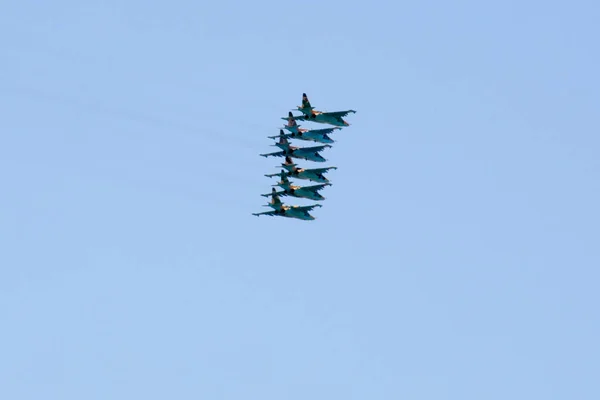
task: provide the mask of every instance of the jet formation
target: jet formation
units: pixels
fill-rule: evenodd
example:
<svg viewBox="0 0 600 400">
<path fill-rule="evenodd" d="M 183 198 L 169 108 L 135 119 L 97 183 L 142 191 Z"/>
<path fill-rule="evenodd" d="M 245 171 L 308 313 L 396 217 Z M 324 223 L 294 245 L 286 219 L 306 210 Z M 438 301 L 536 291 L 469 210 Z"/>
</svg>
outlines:
<svg viewBox="0 0 600 400">
<path fill-rule="evenodd" d="M 273 210 L 252 214 L 256 216 L 262 215 L 287 217 L 303 220 L 312 220 L 316 218 L 309 213 L 315 208 L 322 207 L 321 203 L 307 206 L 291 205 L 286 205 L 281 201 L 281 197 L 292 197 L 320 201 L 326 200 L 319 192 L 326 187 L 332 185 L 329 179 L 324 176 L 328 171 L 338 169 L 333 166 L 321 168 L 300 168 L 293 159 L 323 163 L 327 161 L 320 153 L 331 147 L 335 141 L 329 136 L 339 130 L 350 125 L 343 118 L 356 111 L 352 110 L 329 112 L 317 111 L 311 104 L 304 92 L 302 98 L 302 105 L 296 108 L 302 115 L 295 115 L 290 111 L 287 117 L 281 117 L 287 122 L 279 131 L 279 135 L 267 137 L 277 141 L 273 146 L 278 147 L 281 151 L 259 154 L 264 157 L 282 157 L 286 160 L 281 165 L 280 173 L 264 174 L 268 178 L 278 177 L 278 182 L 273 187 L 270 193 L 262 194 L 263 197 L 271 197 L 270 202 L 263 206 L 272 208 Z M 321 129 L 310 129 L 302 128 L 296 121 L 305 121 L 334 126 Z M 289 140 L 295 140 L 318 143 L 318 145 L 301 147 L 291 145 Z M 290 178 L 305 180 L 317 183 L 312 185 L 300 186 L 292 184 Z"/>
</svg>

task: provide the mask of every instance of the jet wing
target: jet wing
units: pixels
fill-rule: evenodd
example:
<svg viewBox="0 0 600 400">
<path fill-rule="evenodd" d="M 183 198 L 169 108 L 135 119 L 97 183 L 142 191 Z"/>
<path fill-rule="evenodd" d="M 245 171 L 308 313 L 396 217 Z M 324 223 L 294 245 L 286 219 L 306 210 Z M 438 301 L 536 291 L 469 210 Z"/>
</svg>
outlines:
<svg viewBox="0 0 600 400">
<path fill-rule="evenodd" d="M 286 191 L 277 191 L 279 192 L 274 192 L 266 194 L 262 194 L 260 195 L 264 197 L 277 196 L 286 196 L 288 195 L 284 192 Z"/>
<path fill-rule="evenodd" d="M 330 148 L 333 146 L 329 145 L 321 145 L 323 146 L 304 147 L 295 149 L 296 154 L 303 154 L 320 152 L 326 148 Z"/>
<path fill-rule="evenodd" d="M 252 213 L 252 215 L 258 216 L 262 215 L 273 216 L 277 215 L 276 212 L 277 211 L 265 211 L 267 212 L 256 213 Z"/>
<path fill-rule="evenodd" d="M 268 136 L 268 138 L 273 139 L 277 139 L 283 136 L 284 137 L 288 139 L 292 138 L 292 135 L 290 134 L 285 134 L 281 135 L 273 136 Z"/>
<path fill-rule="evenodd" d="M 281 173 L 275 173 L 273 174 L 266 174 L 263 176 L 268 177 L 280 177 L 281 175 Z M 288 172 L 284 175 L 289 176 L 290 176 L 289 172 Z"/>
<path fill-rule="evenodd" d="M 322 205 L 320 204 L 312 204 L 314 205 L 306 206 L 295 206 L 291 208 L 294 210 L 295 210 L 303 212 L 307 212 L 311 211 L 316 207 L 322 207 Z"/>
<path fill-rule="evenodd" d="M 337 167 L 325 167 L 327 168 L 322 168 L 306 169 L 303 171 L 307 172 L 311 172 L 317 174 L 325 173 L 326 172 L 329 170 L 333 169 L 337 169 Z"/>
<path fill-rule="evenodd" d="M 329 112 L 324 112 L 321 114 L 333 117 L 342 117 L 346 116 L 350 113 L 356 113 L 356 111 L 354 110 L 346 110 L 348 111 Z"/>
<path fill-rule="evenodd" d="M 264 157 L 266 157 L 265 158 L 270 156 L 277 157 L 283 157 L 285 153 L 282 151 L 277 152 L 264 154 L 259 154 Z"/>
<path fill-rule="evenodd" d="M 333 127 L 335 128 L 330 128 L 311 130 L 310 130 L 305 133 L 315 134 L 319 134 L 317 135 L 323 134 L 323 135 L 331 133 L 335 131 L 336 130 L 341 130 L 341 128 L 337 127 Z"/>
<path fill-rule="evenodd" d="M 337 169 L 337 167 L 328 167 L 326 168 L 315 168 L 305 169 L 304 172 L 311 172 L 314 174 L 321 174 L 330 170 L 331 169 Z"/>
<path fill-rule="evenodd" d="M 315 192 L 317 192 L 321 190 L 327 186 L 331 186 L 331 183 L 323 183 L 325 184 L 320 184 L 316 185 L 308 186 L 301 187 L 301 189 L 308 190 Z"/>
<path fill-rule="evenodd" d="M 305 121 L 307 120 L 307 117 L 303 115 L 301 116 L 292 116 L 292 117 L 294 120 Z M 282 117 L 283 120 L 288 121 L 289 117 Z"/>
</svg>

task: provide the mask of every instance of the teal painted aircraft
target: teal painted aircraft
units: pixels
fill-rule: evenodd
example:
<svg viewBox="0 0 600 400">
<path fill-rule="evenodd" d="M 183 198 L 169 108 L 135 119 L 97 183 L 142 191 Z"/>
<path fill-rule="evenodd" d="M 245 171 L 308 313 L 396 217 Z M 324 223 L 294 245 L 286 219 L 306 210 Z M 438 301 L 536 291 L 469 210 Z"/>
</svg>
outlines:
<svg viewBox="0 0 600 400">
<path fill-rule="evenodd" d="M 304 121 L 309 121 L 343 127 L 349 125 L 349 123 L 342 119 L 350 113 L 356 113 L 356 110 L 351 110 L 332 112 L 317 111 L 311 104 L 305 92 L 303 93 L 302 104 L 303 105 L 296 108 L 304 114 L 300 116 L 292 116 L 295 120 Z M 289 118 L 289 114 L 287 118 L 283 117 L 282 119 L 286 120 Z"/>
<path fill-rule="evenodd" d="M 297 164 L 293 163 L 292 159 L 287 156 L 285 162 L 280 165 L 287 170 L 287 177 L 313 181 L 321 183 L 327 183 L 330 181 L 323 174 L 330 170 L 334 170 L 338 168 L 336 167 L 317 168 L 311 169 L 298 168 Z M 279 172 L 274 174 L 266 174 L 265 177 L 271 177 L 280 176 Z"/>
<path fill-rule="evenodd" d="M 299 129 L 295 132 L 293 131 L 289 131 L 292 133 L 284 133 L 282 129 L 279 136 L 269 136 L 269 138 L 275 139 L 281 136 L 291 139 L 296 139 L 321 143 L 334 143 L 334 140 L 327 135 L 342 128 L 338 127 L 333 128 L 319 129 L 315 130 Z M 289 130 L 288 126 L 284 127 Z"/>
<path fill-rule="evenodd" d="M 284 196 L 290 196 L 300 198 L 304 198 L 319 201 L 326 199 L 322 195 L 318 193 L 322 189 L 327 186 L 331 186 L 331 183 L 327 183 L 303 187 L 295 185 L 292 185 L 286 175 L 286 173 L 283 169 L 280 174 L 281 179 L 277 184 L 272 186 L 278 186 L 282 188 L 282 191 L 276 192 L 274 187 L 271 194 L 262 194 L 262 196 L 267 197 L 274 194 Z"/>
<path fill-rule="evenodd" d="M 315 217 L 308 213 L 316 207 L 322 207 L 322 205 L 316 204 L 308 206 L 287 206 L 282 203 L 274 188 L 273 188 L 271 196 L 272 198 L 268 205 L 264 207 L 270 207 L 274 210 L 258 213 L 251 214 L 257 216 L 263 215 L 270 216 L 278 216 L 303 220 L 315 220 Z"/>
<path fill-rule="evenodd" d="M 287 157 L 287 156 L 300 159 L 317 162 L 324 162 L 327 160 L 318 153 L 326 148 L 333 147 L 330 145 L 317 146 L 309 147 L 304 147 L 302 148 L 290 145 L 286 137 L 281 136 L 279 142 L 274 145 L 282 149 L 282 151 L 271 153 L 264 154 L 260 154 L 261 156 L 266 157 L 272 156 L 275 157 Z"/>
<path fill-rule="evenodd" d="M 288 123 L 283 127 L 287 130 L 292 133 L 285 135 L 289 138 L 294 138 L 302 140 L 313 141 L 323 143 L 331 143 L 335 142 L 327 135 L 332 133 L 336 130 L 341 130 L 342 128 L 338 127 L 321 129 L 311 130 L 300 128 L 300 125 L 297 124 L 292 113 L 289 111 L 288 119 Z M 280 135 L 282 134 L 280 131 Z"/>
</svg>

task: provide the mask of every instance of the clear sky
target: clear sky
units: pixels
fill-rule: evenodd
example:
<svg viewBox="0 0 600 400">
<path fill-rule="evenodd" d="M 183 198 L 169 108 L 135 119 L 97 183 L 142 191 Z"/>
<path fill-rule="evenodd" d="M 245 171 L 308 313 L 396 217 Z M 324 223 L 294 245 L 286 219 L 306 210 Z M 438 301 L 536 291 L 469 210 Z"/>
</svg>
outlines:
<svg viewBox="0 0 600 400">
<path fill-rule="evenodd" d="M 232 399 L 282 400 L 381 399 L 440 400 L 600 399 L 600 354 L 600 273 L 600 182 L 598 111 L 600 107 L 600 5 L 595 1 L 421 1 L 417 2 L 147 1 L 136 0 L 42 1 L 22 0 L 1 3 L 0 30 L 0 398 L 9 400 Z M 358 110 L 347 118 L 352 125 L 333 135 L 336 144 L 324 152 L 333 186 L 325 189 L 323 207 L 314 211 L 315 222 L 251 216 L 263 210 L 273 182 L 262 175 L 277 172 L 281 159 L 263 158 L 258 154 L 277 150 L 267 136 L 277 134 L 287 112 L 299 104 L 304 91 L 318 110 Z"/>
</svg>

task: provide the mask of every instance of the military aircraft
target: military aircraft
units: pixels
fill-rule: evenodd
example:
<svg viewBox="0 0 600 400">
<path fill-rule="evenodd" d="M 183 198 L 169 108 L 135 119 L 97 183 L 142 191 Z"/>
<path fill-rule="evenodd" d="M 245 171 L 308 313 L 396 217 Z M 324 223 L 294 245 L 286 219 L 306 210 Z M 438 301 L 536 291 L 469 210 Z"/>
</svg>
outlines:
<svg viewBox="0 0 600 400">
<path fill-rule="evenodd" d="M 298 125 L 292 112 L 288 112 L 288 122 L 284 126 L 284 128 L 293 134 L 296 134 L 291 137 L 296 137 L 300 139 L 318 141 L 317 139 L 322 135 L 324 135 L 326 140 L 331 138 L 326 137 L 326 135 L 331 133 L 336 130 L 341 130 L 341 127 L 329 128 L 314 130 L 309 130 L 304 128 L 300 128 L 301 125 Z"/>
<path fill-rule="evenodd" d="M 302 128 L 292 129 L 291 130 L 289 126 L 285 126 L 286 129 L 291 132 L 287 134 L 280 130 L 280 136 L 268 136 L 272 139 L 275 139 L 281 136 L 291 139 L 296 139 L 321 143 L 334 143 L 334 140 L 329 137 L 328 135 L 336 130 L 343 129 L 338 127 L 313 130 L 304 129 Z"/>
<path fill-rule="evenodd" d="M 342 117 L 346 116 L 350 113 L 356 113 L 356 110 L 351 110 L 331 112 L 324 112 L 315 110 L 311 105 L 305 92 L 304 94 L 303 92 L 302 105 L 296 108 L 304 114 L 300 116 L 292 116 L 295 120 L 304 121 L 309 121 L 337 126 L 350 126 Z M 289 113 L 287 118 L 283 117 L 282 119 L 287 120 L 290 114 Z"/>
<path fill-rule="evenodd" d="M 286 176 L 288 177 L 307 180 L 323 183 L 328 183 L 329 181 L 323 174 L 332 169 L 337 169 L 337 167 L 332 167 L 309 169 L 298 168 L 297 164 L 293 163 L 292 159 L 288 156 L 285 161 L 286 162 L 280 165 L 287 170 Z M 280 176 L 279 172 L 274 174 L 267 174 L 264 176 L 269 177 Z"/>
<path fill-rule="evenodd" d="M 275 188 L 273 188 L 271 196 L 272 198 L 268 205 L 263 205 L 266 207 L 270 207 L 274 210 L 258 213 L 253 213 L 253 215 L 258 216 L 262 215 L 273 216 L 279 216 L 298 219 L 303 220 L 313 220 L 316 218 L 308 212 L 317 207 L 322 207 L 321 203 L 308 206 L 288 206 L 283 204 L 280 200 L 279 195 L 276 194 Z"/>
<path fill-rule="evenodd" d="M 299 198 L 303 198 L 320 201 L 326 199 L 322 196 L 318 192 L 327 186 L 331 186 L 331 183 L 327 183 L 309 186 L 300 187 L 300 186 L 292 185 L 288 179 L 284 170 L 282 170 L 280 174 L 281 180 L 277 184 L 272 186 L 278 186 L 282 188 L 282 191 L 276 192 L 274 187 L 271 194 L 262 194 L 262 196 L 267 197 L 274 194 L 285 196 L 290 196 Z"/>
<path fill-rule="evenodd" d="M 285 136 L 279 136 L 279 142 L 274 146 L 280 147 L 282 151 L 271 153 L 264 154 L 260 154 L 261 156 L 266 157 L 272 156 L 275 157 L 284 157 L 289 156 L 295 158 L 307 160 L 317 162 L 324 162 L 327 160 L 321 156 L 319 152 L 326 148 L 333 147 L 330 145 L 317 146 L 309 147 L 304 147 L 302 148 L 290 145 L 289 142 Z"/>
</svg>

